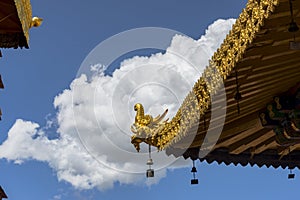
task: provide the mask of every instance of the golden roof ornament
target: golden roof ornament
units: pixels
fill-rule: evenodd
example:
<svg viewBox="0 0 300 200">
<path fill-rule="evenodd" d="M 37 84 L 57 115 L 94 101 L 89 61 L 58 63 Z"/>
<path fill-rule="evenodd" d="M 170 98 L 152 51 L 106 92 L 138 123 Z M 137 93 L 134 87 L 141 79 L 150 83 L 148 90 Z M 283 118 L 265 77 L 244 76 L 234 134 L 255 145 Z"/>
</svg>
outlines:
<svg viewBox="0 0 300 200">
<path fill-rule="evenodd" d="M 157 135 L 168 121 L 168 119 L 162 121 L 163 119 L 166 115 L 168 111 L 168 109 L 166 109 L 162 115 L 158 115 L 158 116 L 154 118 L 150 115 L 145 115 L 144 112 L 144 108 L 142 104 L 141 103 L 137 103 L 136 105 L 135 103 L 134 109 L 136 112 L 135 121 L 131 126 L 131 130 L 134 134 L 131 138 L 131 142 L 139 153 L 140 147 L 140 143 L 144 142 L 153 146 L 157 146 L 157 142 L 156 137 Z"/>
<path fill-rule="evenodd" d="M 37 27 L 41 26 L 42 22 L 43 22 L 43 18 L 38 17 L 34 16 L 36 17 L 33 17 L 31 21 L 30 28 L 33 27 Z"/>
</svg>

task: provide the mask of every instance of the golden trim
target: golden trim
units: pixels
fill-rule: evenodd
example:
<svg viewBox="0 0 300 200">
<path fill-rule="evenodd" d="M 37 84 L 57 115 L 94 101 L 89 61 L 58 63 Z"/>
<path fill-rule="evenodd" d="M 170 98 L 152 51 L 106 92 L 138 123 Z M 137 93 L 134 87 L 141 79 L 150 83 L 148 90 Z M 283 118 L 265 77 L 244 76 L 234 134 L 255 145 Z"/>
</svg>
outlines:
<svg viewBox="0 0 300 200">
<path fill-rule="evenodd" d="M 22 26 L 23 32 L 27 42 L 28 45 L 29 43 L 29 30 L 31 25 L 32 17 L 32 10 L 30 2 L 30 0 L 14 0 L 18 14 L 18 16 Z"/>
</svg>

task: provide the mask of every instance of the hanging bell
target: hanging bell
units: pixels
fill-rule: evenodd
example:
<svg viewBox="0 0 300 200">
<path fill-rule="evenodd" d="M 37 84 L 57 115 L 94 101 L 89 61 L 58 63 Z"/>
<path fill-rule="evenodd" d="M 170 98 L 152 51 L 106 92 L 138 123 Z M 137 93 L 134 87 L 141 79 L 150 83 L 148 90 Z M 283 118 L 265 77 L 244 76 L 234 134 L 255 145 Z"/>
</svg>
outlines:
<svg viewBox="0 0 300 200">
<path fill-rule="evenodd" d="M 191 171 L 193 175 L 193 179 L 191 179 L 191 183 L 192 185 L 197 184 L 198 184 L 198 179 L 196 179 L 196 175 L 195 175 L 197 172 L 197 170 L 195 166 L 195 162 L 193 159 L 193 166 Z"/>
<path fill-rule="evenodd" d="M 151 157 L 151 147 L 149 144 L 149 159 L 148 159 L 146 164 L 150 167 L 149 168 L 146 172 L 146 176 L 147 178 L 154 177 L 154 169 L 151 169 L 151 165 L 153 165 L 153 161 Z"/>
<path fill-rule="evenodd" d="M 288 31 L 291 32 L 295 32 L 299 30 L 299 28 L 294 20 L 293 8 L 292 1 L 294 0 L 289 0 L 290 11 L 291 17 L 291 23 L 289 25 Z"/>
<path fill-rule="evenodd" d="M 288 179 L 294 179 L 295 178 L 295 174 L 291 172 L 293 171 L 291 170 L 293 169 L 289 168 L 290 172 L 288 175 Z"/>
<path fill-rule="evenodd" d="M 146 164 L 149 165 L 153 165 L 153 161 L 152 158 L 149 158 Z"/>
<path fill-rule="evenodd" d="M 288 31 L 291 32 L 297 32 L 299 29 L 299 27 L 298 27 L 296 22 L 292 21 L 289 25 Z"/>
<path fill-rule="evenodd" d="M 234 94 L 234 98 L 236 101 L 240 101 L 242 98 L 242 96 L 240 92 L 238 91 L 237 90 Z"/>
<path fill-rule="evenodd" d="M 288 179 L 294 179 L 295 177 L 295 175 L 292 171 L 293 168 L 290 166 L 288 166 L 288 168 L 290 171 L 290 173 L 288 175 Z M 288 160 L 290 163 L 292 159 L 291 158 L 291 150 L 289 146 L 288 153 Z"/>
<path fill-rule="evenodd" d="M 198 184 L 198 179 L 191 179 L 191 184 L 193 185 Z"/>
<path fill-rule="evenodd" d="M 146 172 L 146 176 L 147 178 L 154 177 L 154 170 L 152 169 L 148 169 Z"/>
<path fill-rule="evenodd" d="M 289 174 L 288 175 L 288 179 L 294 179 L 295 178 L 295 174 L 291 173 Z"/>
<path fill-rule="evenodd" d="M 196 167 L 192 167 L 192 168 L 191 172 L 194 173 L 198 172 L 197 171 Z"/>
</svg>

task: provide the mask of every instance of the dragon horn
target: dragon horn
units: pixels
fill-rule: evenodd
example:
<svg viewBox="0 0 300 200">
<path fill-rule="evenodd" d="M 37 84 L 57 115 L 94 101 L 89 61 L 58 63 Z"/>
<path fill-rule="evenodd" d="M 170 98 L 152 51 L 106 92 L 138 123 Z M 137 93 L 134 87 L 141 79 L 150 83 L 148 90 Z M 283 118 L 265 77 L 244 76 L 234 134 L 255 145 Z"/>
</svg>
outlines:
<svg viewBox="0 0 300 200">
<path fill-rule="evenodd" d="M 153 123 L 159 123 L 166 115 L 168 111 L 168 109 L 166 109 L 164 113 L 161 115 L 159 115 L 153 119 Z"/>
</svg>

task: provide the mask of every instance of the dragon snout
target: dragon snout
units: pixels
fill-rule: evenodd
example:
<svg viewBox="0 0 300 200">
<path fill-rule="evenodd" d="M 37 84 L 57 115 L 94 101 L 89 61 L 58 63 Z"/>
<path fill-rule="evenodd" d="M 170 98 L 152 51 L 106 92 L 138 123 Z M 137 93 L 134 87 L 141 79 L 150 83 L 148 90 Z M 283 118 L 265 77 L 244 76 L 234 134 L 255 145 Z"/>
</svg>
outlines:
<svg viewBox="0 0 300 200">
<path fill-rule="evenodd" d="M 140 103 L 138 103 L 134 105 L 134 110 L 137 111 L 142 107 Z"/>
</svg>

